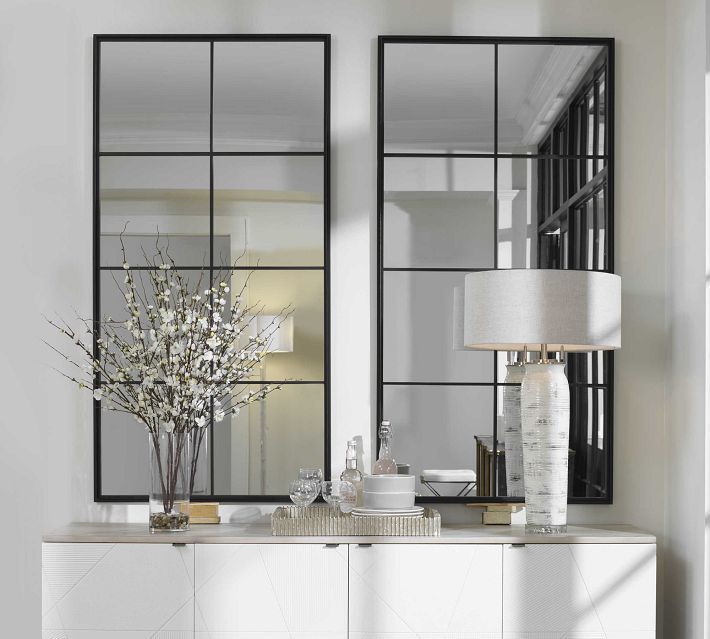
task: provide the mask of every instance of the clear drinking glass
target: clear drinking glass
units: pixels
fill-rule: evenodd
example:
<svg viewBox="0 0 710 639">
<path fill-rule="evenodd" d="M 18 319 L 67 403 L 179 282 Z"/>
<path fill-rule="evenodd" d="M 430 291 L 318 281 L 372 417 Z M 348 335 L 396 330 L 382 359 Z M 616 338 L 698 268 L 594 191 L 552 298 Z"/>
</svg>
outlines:
<svg viewBox="0 0 710 639">
<path fill-rule="evenodd" d="M 318 494 L 318 490 L 317 485 L 314 481 L 306 479 L 297 479 L 290 482 L 289 487 L 289 495 L 292 501 L 296 506 L 303 507 L 309 506 L 316 498 Z"/>
<path fill-rule="evenodd" d="M 319 493 L 321 488 L 321 483 L 323 479 L 323 471 L 319 468 L 299 468 L 299 479 L 311 481 L 315 484 L 316 488 L 316 498 Z"/>
<path fill-rule="evenodd" d="M 345 481 L 323 481 L 321 484 L 321 492 L 324 499 L 335 511 L 339 510 L 344 513 L 348 513 L 352 511 L 356 504 L 357 492 L 355 487 L 351 482 Z"/>
</svg>

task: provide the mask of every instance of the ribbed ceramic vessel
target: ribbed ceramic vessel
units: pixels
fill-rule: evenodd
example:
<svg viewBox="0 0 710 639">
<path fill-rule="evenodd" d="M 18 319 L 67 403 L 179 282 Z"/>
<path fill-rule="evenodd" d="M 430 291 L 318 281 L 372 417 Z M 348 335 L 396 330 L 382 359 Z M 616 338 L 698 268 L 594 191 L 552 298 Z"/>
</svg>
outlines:
<svg viewBox="0 0 710 639">
<path fill-rule="evenodd" d="M 566 531 L 567 507 L 569 425 L 569 385 L 564 372 L 564 364 L 553 362 L 526 365 L 521 388 L 521 400 L 523 455 L 527 531 L 533 533 L 557 533 Z"/>
<path fill-rule="evenodd" d="M 514 386 L 505 386 L 503 390 L 503 435 L 505 450 L 506 491 L 508 497 L 524 497 L 523 451 L 521 415 L 521 384 L 524 376 L 525 368 L 522 364 L 506 365 L 505 384 L 518 384 Z"/>
</svg>

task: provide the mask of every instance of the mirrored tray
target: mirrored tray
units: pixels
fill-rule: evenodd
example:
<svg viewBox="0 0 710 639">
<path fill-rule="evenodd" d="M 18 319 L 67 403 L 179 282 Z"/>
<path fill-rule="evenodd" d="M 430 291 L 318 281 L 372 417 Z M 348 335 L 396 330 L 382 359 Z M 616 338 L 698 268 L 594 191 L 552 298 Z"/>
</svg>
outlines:
<svg viewBox="0 0 710 639">
<path fill-rule="evenodd" d="M 437 510 L 425 508 L 423 516 L 416 518 L 403 516 L 357 517 L 334 510 L 329 506 L 316 505 L 307 507 L 285 506 L 277 508 L 271 516 L 272 534 L 278 536 L 439 536 L 441 529 L 441 517 Z"/>
</svg>

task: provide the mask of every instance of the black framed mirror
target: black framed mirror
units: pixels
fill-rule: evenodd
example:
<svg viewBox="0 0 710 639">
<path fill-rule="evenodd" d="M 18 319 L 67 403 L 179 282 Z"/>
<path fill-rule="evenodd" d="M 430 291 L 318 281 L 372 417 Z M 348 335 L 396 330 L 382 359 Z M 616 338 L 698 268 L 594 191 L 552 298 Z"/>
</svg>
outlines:
<svg viewBox="0 0 710 639">
<path fill-rule="evenodd" d="M 380 36 L 378 53 L 378 182 L 377 417 L 392 421 L 396 435 L 395 457 L 416 475 L 419 501 L 448 502 L 523 501 L 507 491 L 504 446 L 500 425 L 507 353 L 468 352 L 457 341 L 455 300 L 467 271 L 516 268 L 554 268 L 614 271 L 613 147 L 614 41 L 606 38 L 523 38 Z M 613 463 L 613 353 L 569 354 L 566 362 L 571 395 L 569 503 L 611 503 Z"/>
<path fill-rule="evenodd" d="M 207 480 L 193 499 L 227 502 L 288 501 L 287 485 L 301 467 L 320 467 L 330 473 L 329 343 L 330 95 L 330 35 L 187 35 L 173 36 L 97 35 L 94 39 L 94 232 L 94 318 L 121 310 L 123 301 L 115 282 L 123 264 L 119 235 L 125 243 L 129 264 L 141 265 L 143 249 L 153 255 L 156 244 L 169 251 L 178 269 L 191 281 L 202 276 L 213 282 L 217 271 L 227 272 L 235 292 L 251 272 L 246 292 L 250 305 L 259 302 L 258 322 L 288 305 L 294 308 L 288 339 L 270 353 L 248 387 L 282 383 L 282 390 L 209 427 L 205 448 Z M 117 502 L 147 501 L 148 481 L 147 441 L 142 427 L 124 414 L 103 412 L 96 401 L 94 416 L 95 501 Z"/>
</svg>

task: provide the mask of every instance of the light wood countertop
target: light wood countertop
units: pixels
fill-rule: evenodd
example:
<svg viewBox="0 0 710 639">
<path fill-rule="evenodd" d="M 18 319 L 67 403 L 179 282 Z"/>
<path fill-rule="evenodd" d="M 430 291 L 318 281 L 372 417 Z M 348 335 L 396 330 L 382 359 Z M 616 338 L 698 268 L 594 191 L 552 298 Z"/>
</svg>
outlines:
<svg viewBox="0 0 710 639">
<path fill-rule="evenodd" d="M 607 543 L 656 544 L 655 536 L 627 525 L 603 525 L 569 526 L 566 534 L 556 535 L 526 535 L 523 525 L 484 526 L 480 525 L 442 525 L 441 535 L 437 537 L 355 536 L 330 536 L 326 537 L 304 536 L 273 536 L 269 524 L 241 524 L 227 523 L 208 525 L 193 525 L 189 531 L 168 533 L 164 532 L 150 534 L 147 524 L 89 523 L 75 523 L 44 535 L 42 541 L 52 543 L 165 543 L 188 544 L 267 544 L 271 543 L 324 544 L 512 544 L 594 544 Z"/>
</svg>

